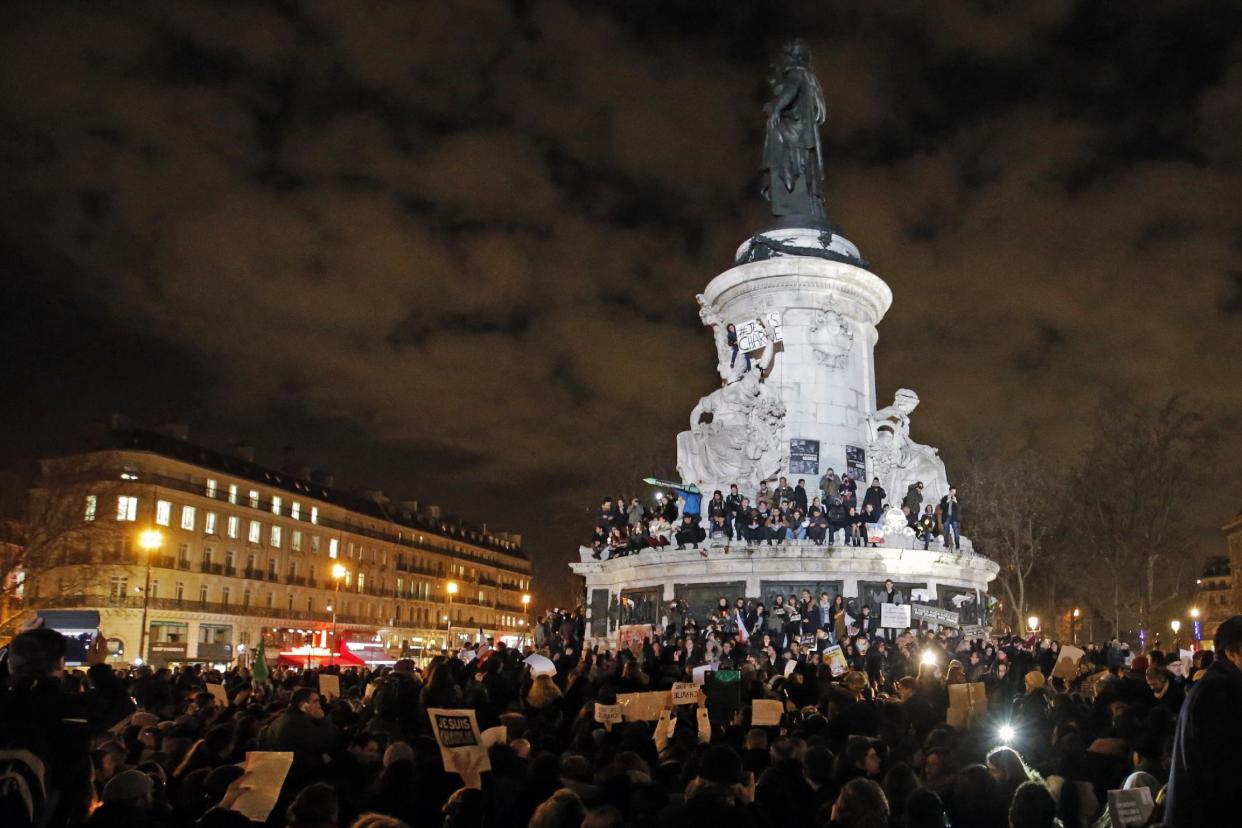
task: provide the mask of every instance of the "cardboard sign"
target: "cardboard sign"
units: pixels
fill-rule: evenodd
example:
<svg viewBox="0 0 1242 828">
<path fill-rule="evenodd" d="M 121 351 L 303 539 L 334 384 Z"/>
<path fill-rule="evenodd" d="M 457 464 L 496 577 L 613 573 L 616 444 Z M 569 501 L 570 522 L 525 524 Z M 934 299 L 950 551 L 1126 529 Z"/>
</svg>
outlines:
<svg viewBox="0 0 1242 828">
<path fill-rule="evenodd" d="M 833 645 L 823 650 L 823 661 L 829 665 L 832 676 L 836 677 L 844 674 L 849 668 L 848 663 L 843 653 L 842 648 L 838 645 Z"/>
<path fill-rule="evenodd" d="M 1148 787 L 1137 787 L 1129 790 L 1111 790 L 1107 792 L 1109 814 L 1114 828 L 1129 828 L 1133 826 L 1145 826 L 1155 808 L 1151 792 Z"/>
<path fill-rule="evenodd" d="M 671 703 L 675 706 L 685 704 L 698 704 L 700 699 L 700 686 L 691 682 L 678 682 L 673 684 L 671 691 Z"/>
<path fill-rule="evenodd" d="M 708 711 L 706 707 L 698 707 L 696 714 L 697 732 L 698 738 L 701 743 L 708 743 L 711 739 L 711 728 Z"/>
<path fill-rule="evenodd" d="M 1077 676 L 1079 671 L 1079 665 L 1084 654 L 1082 650 L 1071 645 L 1063 645 L 1058 660 L 1051 673 L 1052 677 L 1068 680 Z"/>
<path fill-rule="evenodd" d="M 326 699 L 334 699 L 340 697 L 340 680 L 338 675 L 321 673 L 318 677 L 319 689 L 320 695 Z"/>
<path fill-rule="evenodd" d="M 293 752 L 251 751 L 246 753 L 243 776 L 233 783 L 243 789 L 241 794 L 234 801 L 229 809 L 238 812 L 255 823 L 264 823 L 277 803 L 282 788 L 294 758 Z"/>
<path fill-rule="evenodd" d="M 225 688 L 221 684 L 207 683 L 206 688 L 209 694 L 215 699 L 217 703 L 223 707 L 229 707 L 229 702 Z"/>
<path fill-rule="evenodd" d="M 379 683 L 373 681 L 368 683 L 364 691 L 363 700 L 364 704 L 369 702 L 374 694 Z"/>
<path fill-rule="evenodd" d="M 445 771 L 449 773 L 458 773 L 453 754 L 467 754 L 473 759 L 477 759 L 479 772 L 490 771 L 490 763 L 477 723 L 474 709 L 449 709 L 429 708 L 427 712 L 431 722 L 434 736 L 439 746 Z"/>
<path fill-rule="evenodd" d="M 657 721 L 665 707 L 670 706 L 670 698 L 671 694 L 667 691 L 653 691 L 651 692 L 617 694 L 617 703 L 620 707 L 624 721 Z"/>
<path fill-rule="evenodd" d="M 984 721 L 987 715 L 987 698 L 985 685 L 981 682 L 968 684 L 954 684 L 948 686 L 950 706 L 946 718 L 947 723 L 956 728 L 966 729 Z"/>
<path fill-rule="evenodd" d="M 620 704 L 605 705 L 597 702 L 594 706 L 594 720 L 599 723 L 608 724 L 619 724 L 622 720 L 622 712 Z"/>
<path fill-rule="evenodd" d="M 783 703 L 777 700 L 758 699 L 752 702 L 752 715 L 751 720 L 752 726 L 779 726 L 783 712 Z"/>
<path fill-rule="evenodd" d="M 885 604 L 881 604 L 881 613 L 880 626 L 885 628 L 908 629 L 911 625 L 911 609 L 910 605 Z"/>
<path fill-rule="evenodd" d="M 955 611 L 921 603 L 910 604 L 912 618 L 926 621 L 930 624 L 935 624 L 943 626 L 958 626 L 959 620 L 959 613 Z"/>
</svg>

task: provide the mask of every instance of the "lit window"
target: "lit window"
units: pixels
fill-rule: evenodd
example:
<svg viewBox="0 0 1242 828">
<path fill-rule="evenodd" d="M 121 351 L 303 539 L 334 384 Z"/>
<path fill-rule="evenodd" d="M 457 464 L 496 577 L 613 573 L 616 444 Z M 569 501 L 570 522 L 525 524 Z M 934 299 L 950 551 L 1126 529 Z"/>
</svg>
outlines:
<svg viewBox="0 0 1242 828">
<path fill-rule="evenodd" d="M 155 521 L 158 525 L 165 526 L 169 526 L 171 518 L 171 502 L 163 500 L 157 500 L 155 517 Z"/>
<path fill-rule="evenodd" d="M 110 576 L 110 589 L 109 594 L 111 599 L 123 599 L 126 595 L 128 580 L 127 576 Z"/>
<path fill-rule="evenodd" d="M 275 515 L 281 515 L 282 498 L 279 496 L 273 496 L 271 500 L 271 512 Z"/>
<path fill-rule="evenodd" d="M 200 586 L 200 592 L 199 599 L 201 603 L 206 603 L 208 595 L 208 587 L 205 583 Z"/>
<path fill-rule="evenodd" d="M 301 549 L 302 534 L 300 530 L 292 530 L 291 535 L 291 549 L 294 551 L 300 551 Z"/>
<path fill-rule="evenodd" d="M 177 602 L 181 603 L 184 599 L 184 592 L 185 586 L 184 582 L 176 582 L 176 590 L 175 588 L 176 595 L 175 597 Z"/>
<path fill-rule="evenodd" d="M 261 543 L 261 525 L 259 521 L 252 520 L 249 524 L 248 540 L 252 543 Z"/>
<path fill-rule="evenodd" d="M 205 525 L 204 530 L 206 534 L 212 535 L 216 534 L 217 530 L 218 514 L 214 512 L 207 512 L 205 515 Z"/>
<path fill-rule="evenodd" d="M 292 501 L 290 508 L 290 516 L 295 520 L 300 519 L 300 503 L 296 501 Z"/>
<path fill-rule="evenodd" d="M 332 537 L 329 541 L 329 557 L 334 559 L 338 557 L 339 548 L 338 539 Z"/>
<path fill-rule="evenodd" d="M 365 573 L 360 571 L 358 574 L 358 591 L 361 592 L 365 589 Z"/>
<path fill-rule="evenodd" d="M 277 548 L 281 547 L 282 537 L 282 527 L 274 525 L 270 529 L 270 546 Z"/>
<path fill-rule="evenodd" d="M 345 588 L 348 589 L 351 587 L 352 573 L 347 570 L 344 575 L 344 580 Z"/>
<path fill-rule="evenodd" d="M 85 497 L 84 518 L 85 521 L 94 521 L 96 517 L 97 507 L 97 495 L 88 495 Z"/>
<path fill-rule="evenodd" d="M 231 504 L 237 504 L 238 500 L 238 486 L 232 483 L 228 488 L 228 502 Z"/>
<path fill-rule="evenodd" d="M 221 603 L 225 605 L 229 604 L 230 600 L 230 587 L 224 586 L 221 590 Z"/>
<path fill-rule="evenodd" d="M 227 534 L 229 538 L 235 539 L 239 537 L 239 526 L 240 522 L 238 517 L 234 516 L 229 516 L 227 519 Z"/>
<path fill-rule="evenodd" d="M 183 506 L 181 517 L 181 528 L 185 530 L 194 531 L 196 523 L 196 507 L 190 506 Z"/>
<path fill-rule="evenodd" d="M 310 521 L 313 525 L 318 523 L 318 507 L 312 506 L 310 510 Z"/>
<path fill-rule="evenodd" d="M 207 497 L 214 499 L 217 497 L 218 491 L 218 481 L 214 479 L 208 479 L 206 482 L 205 492 Z"/>
<path fill-rule="evenodd" d="M 159 583 L 159 579 L 151 580 L 150 599 L 158 599 Z"/>
<path fill-rule="evenodd" d="M 135 496 L 127 496 L 123 495 L 118 497 L 117 510 L 117 521 L 135 521 L 139 499 Z"/>
<path fill-rule="evenodd" d="M 252 508 L 259 508 L 260 502 L 258 490 L 249 490 L 249 503 Z"/>
</svg>

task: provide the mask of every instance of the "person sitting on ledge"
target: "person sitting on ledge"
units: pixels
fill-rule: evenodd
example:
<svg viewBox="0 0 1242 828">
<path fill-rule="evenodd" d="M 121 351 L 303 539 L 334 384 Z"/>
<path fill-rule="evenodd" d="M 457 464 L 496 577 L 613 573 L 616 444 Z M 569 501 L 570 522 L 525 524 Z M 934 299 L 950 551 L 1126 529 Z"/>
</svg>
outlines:
<svg viewBox="0 0 1242 828">
<path fill-rule="evenodd" d="M 765 539 L 764 524 L 757 509 L 751 509 L 742 529 L 742 536 L 748 546 L 754 546 L 759 544 Z"/>
<path fill-rule="evenodd" d="M 795 509 L 787 514 L 785 525 L 785 539 L 790 540 L 802 540 L 806 538 L 806 532 L 807 522 L 800 510 Z"/>
<path fill-rule="evenodd" d="M 678 550 L 684 550 L 687 543 L 691 544 L 697 550 L 699 543 L 703 542 L 706 536 L 705 530 L 697 522 L 697 517 L 686 514 L 682 519 L 675 534 Z"/>
<path fill-rule="evenodd" d="M 850 506 L 846 516 L 847 545 L 852 546 L 863 546 L 862 542 L 865 535 L 865 523 L 863 515 L 859 514 L 854 507 Z"/>
<path fill-rule="evenodd" d="M 812 541 L 815 545 L 823 545 L 828 526 L 828 521 L 821 507 L 817 504 L 811 506 L 808 518 L 806 530 L 806 537 Z"/>
<path fill-rule="evenodd" d="M 714 514 L 709 525 L 707 537 L 711 540 L 716 541 L 722 540 L 729 541 L 733 540 L 734 534 L 731 524 L 727 521 L 724 513 Z"/>
<path fill-rule="evenodd" d="M 919 518 L 917 525 L 918 538 L 923 541 L 925 552 L 929 549 L 930 542 L 936 537 L 936 518 L 933 510 L 933 506 L 929 504 L 925 507 L 924 512 Z"/>
<path fill-rule="evenodd" d="M 866 503 L 862 512 L 863 526 L 863 540 L 865 546 L 878 548 L 878 544 L 871 541 L 872 534 L 878 521 L 879 516 L 870 503 Z"/>
</svg>

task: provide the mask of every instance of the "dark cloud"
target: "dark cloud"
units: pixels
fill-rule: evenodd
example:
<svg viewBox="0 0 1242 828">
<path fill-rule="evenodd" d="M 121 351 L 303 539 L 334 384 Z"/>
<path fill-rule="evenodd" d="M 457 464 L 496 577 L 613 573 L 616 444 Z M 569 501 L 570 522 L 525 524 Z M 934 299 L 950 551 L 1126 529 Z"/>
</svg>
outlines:
<svg viewBox="0 0 1242 828">
<path fill-rule="evenodd" d="M 895 292 L 876 353 L 881 397 L 904 385 L 921 391 L 916 433 L 954 459 L 980 433 L 1005 444 L 1072 453 L 1101 394 L 1116 388 L 1150 400 L 1184 387 L 1217 412 L 1239 409 L 1242 285 L 1237 274 L 1242 113 L 1242 14 L 1233 3 L 1152 3 L 1140 15 L 1114 5 L 1066 0 L 1032 3 L 726 3 L 708 13 L 696 2 L 476 2 L 448 4 L 272 3 L 29 6 L 0 31 L 0 263 L 5 275 L 5 386 L 20 414 L 0 434 L 0 460 L 24 459 L 91 414 L 122 408 L 146 420 L 190 420 L 203 440 L 297 447 L 307 463 L 526 533 L 545 583 L 565 583 L 563 565 L 599 492 L 633 491 L 645 473 L 671 474 L 675 438 L 695 400 L 715 387 L 711 342 L 693 299 L 765 218 L 757 174 L 768 61 L 782 38 L 801 33 L 810 43 L 831 110 L 825 137 L 830 212 Z M 1196 507 L 1206 532 L 1233 510 L 1242 481 L 1222 471 L 1221 486 Z"/>
</svg>

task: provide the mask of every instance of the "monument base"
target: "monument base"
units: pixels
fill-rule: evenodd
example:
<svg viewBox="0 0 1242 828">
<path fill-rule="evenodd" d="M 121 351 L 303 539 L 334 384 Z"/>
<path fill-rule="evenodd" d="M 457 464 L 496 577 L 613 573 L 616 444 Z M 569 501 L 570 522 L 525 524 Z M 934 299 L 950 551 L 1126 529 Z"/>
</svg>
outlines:
<svg viewBox="0 0 1242 828">
<path fill-rule="evenodd" d="M 589 546 L 581 548 L 581 560 L 570 565 L 575 573 L 585 578 L 590 619 L 587 637 L 613 641 L 620 623 L 662 623 L 670 601 L 686 599 L 695 617 L 702 620 L 722 596 L 731 603 L 739 597 L 762 602 L 770 609 L 777 594 L 786 596 L 808 590 L 816 597 L 826 591 L 830 598 L 840 594 L 860 608 L 866 602 L 877 610 L 885 579 L 892 579 L 903 603 L 933 606 L 957 613 L 960 624 L 986 624 L 987 585 L 999 572 L 998 564 L 969 550 L 969 542 L 963 538 L 963 550 L 943 550 L 933 544 L 926 552 L 914 538 L 900 537 L 877 548 L 817 545 L 808 541 L 787 541 L 779 545 L 748 546 L 743 542 L 714 541 L 679 550 L 672 546 L 596 561 Z"/>
</svg>

